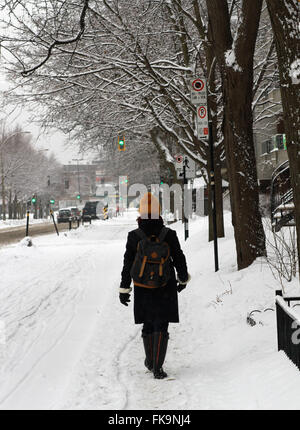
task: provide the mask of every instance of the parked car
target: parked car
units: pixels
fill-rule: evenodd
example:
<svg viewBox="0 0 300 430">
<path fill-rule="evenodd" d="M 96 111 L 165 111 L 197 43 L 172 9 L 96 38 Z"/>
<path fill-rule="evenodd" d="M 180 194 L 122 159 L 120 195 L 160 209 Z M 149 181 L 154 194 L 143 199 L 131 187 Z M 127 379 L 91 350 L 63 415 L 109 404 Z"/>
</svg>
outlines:
<svg viewBox="0 0 300 430">
<path fill-rule="evenodd" d="M 87 201 L 82 211 L 82 217 L 83 221 L 87 221 L 91 219 L 103 219 L 103 210 L 104 204 L 100 201 Z"/>
<path fill-rule="evenodd" d="M 63 223 L 68 222 L 74 218 L 72 214 L 70 209 L 65 208 L 58 210 L 57 219 L 57 223 Z"/>
<path fill-rule="evenodd" d="M 67 209 L 70 209 L 71 213 L 75 220 L 79 220 L 80 222 L 81 218 L 81 212 L 79 208 L 77 207 L 71 207 Z"/>
</svg>

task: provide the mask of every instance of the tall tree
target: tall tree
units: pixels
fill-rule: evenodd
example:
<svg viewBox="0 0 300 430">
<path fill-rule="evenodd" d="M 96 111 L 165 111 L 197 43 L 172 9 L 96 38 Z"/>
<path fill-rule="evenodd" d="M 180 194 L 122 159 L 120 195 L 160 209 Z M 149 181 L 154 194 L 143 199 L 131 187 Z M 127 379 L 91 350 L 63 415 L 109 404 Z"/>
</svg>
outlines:
<svg viewBox="0 0 300 430">
<path fill-rule="evenodd" d="M 286 137 L 291 179 L 293 190 L 295 209 L 295 217 L 297 233 L 297 237 L 298 257 L 300 258 L 300 39 L 299 35 L 300 9 L 300 4 L 299 0 L 266 0 L 276 44 L 280 82 L 280 88 Z"/>
<path fill-rule="evenodd" d="M 259 256 L 265 255 L 265 237 L 259 209 L 259 202 L 255 153 L 253 139 L 252 99 L 253 83 L 253 59 L 262 6 L 262 0 L 254 0 L 250 2 L 246 0 L 241 2 L 241 18 L 234 37 L 231 30 L 231 18 L 227 0 L 206 0 L 209 19 L 209 24 L 211 32 L 211 39 L 222 75 L 224 108 L 224 120 L 223 127 L 232 212 L 232 221 L 234 228 L 238 267 L 242 269 L 248 266 Z"/>
</svg>

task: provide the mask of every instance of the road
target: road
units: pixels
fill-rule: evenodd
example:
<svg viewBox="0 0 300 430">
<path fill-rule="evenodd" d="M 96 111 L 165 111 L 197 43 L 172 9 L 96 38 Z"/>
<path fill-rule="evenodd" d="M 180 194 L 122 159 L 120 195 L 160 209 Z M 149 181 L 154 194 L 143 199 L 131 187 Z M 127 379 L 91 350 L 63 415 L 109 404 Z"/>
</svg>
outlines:
<svg viewBox="0 0 300 430">
<path fill-rule="evenodd" d="M 26 231 L 26 226 L 24 222 L 24 226 L 16 227 L 11 227 L 0 229 L 0 246 L 18 242 L 25 237 Z M 30 225 L 29 230 L 29 236 L 39 236 L 45 234 L 49 234 L 55 232 L 55 228 L 53 222 L 47 222 L 43 223 Z M 57 224 L 59 232 L 64 231 L 69 229 L 68 223 Z"/>
</svg>

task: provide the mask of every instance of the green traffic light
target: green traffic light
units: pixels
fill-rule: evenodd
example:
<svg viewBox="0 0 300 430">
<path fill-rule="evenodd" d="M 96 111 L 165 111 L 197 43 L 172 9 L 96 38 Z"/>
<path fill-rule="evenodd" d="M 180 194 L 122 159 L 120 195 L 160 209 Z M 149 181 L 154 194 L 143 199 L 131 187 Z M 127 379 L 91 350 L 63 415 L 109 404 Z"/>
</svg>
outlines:
<svg viewBox="0 0 300 430">
<path fill-rule="evenodd" d="M 82 197 L 79 195 L 77 195 L 76 198 L 79 199 Z"/>
<path fill-rule="evenodd" d="M 118 147 L 119 151 L 125 151 L 125 136 L 121 137 L 122 136 L 118 136 Z"/>
<path fill-rule="evenodd" d="M 54 204 L 55 202 L 54 198 L 53 200 L 52 198 L 50 201 L 50 204 Z"/>
<path fill-rule="evenodd" d="M 32 200 L 32 203 L 36 203 L 36 198 L 32 198 L 31 202 Z"/>
</svg>

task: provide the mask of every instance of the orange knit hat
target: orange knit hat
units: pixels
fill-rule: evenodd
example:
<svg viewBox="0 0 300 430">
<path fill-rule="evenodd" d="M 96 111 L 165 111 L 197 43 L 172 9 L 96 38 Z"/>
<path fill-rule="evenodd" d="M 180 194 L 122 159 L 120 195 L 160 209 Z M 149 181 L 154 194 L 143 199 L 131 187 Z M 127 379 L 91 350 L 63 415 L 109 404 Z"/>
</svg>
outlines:
<svg viewBox="0 0 300 430">
<path fill-rule="evenodd" d="M 144 194 L 140 201 L 139 211 L 142 218 L 151 218 L 156 219 L 154 218 L 159 218 L 161 212 L 160 207 L 160 205 L 158 199 L 149 192 L 145 194 Z"/>
</svg>

